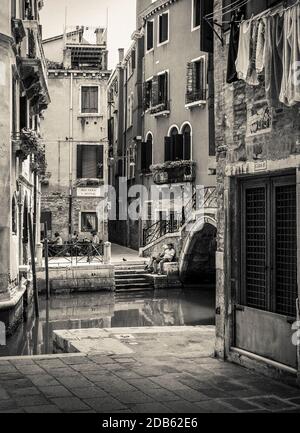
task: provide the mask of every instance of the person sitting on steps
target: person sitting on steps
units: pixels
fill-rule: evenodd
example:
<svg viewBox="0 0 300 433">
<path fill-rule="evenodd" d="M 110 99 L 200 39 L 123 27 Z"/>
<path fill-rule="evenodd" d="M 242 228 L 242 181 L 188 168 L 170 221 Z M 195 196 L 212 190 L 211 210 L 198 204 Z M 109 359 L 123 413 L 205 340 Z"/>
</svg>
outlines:
<svg viewBox="0 0 300 433">
<path fill-rule="evenodd" d="M 163 256 L 158 260 L 154 260 L 153 263 L 153 273 L 155 274 L 162 275 L 163 273 L 163 267 L 165 263 L 171 263 L 175 260 L 176 256 L 176 252 L 175 249 L 174 244 L 170 243 L 165 250 Z"/>
<path fill-rule="evenodd" d="M 168 248 L 168 245 L 163 245 L 162 250 L 158 257 L 154 256 L 152 256 L 149 263 L 145 268 L 146 271 L 149 271 L 149 273 L 153 273 L 154 269 L 154 263 L 158 263 L 164 258 L 165 252 Z"/>
</svg>

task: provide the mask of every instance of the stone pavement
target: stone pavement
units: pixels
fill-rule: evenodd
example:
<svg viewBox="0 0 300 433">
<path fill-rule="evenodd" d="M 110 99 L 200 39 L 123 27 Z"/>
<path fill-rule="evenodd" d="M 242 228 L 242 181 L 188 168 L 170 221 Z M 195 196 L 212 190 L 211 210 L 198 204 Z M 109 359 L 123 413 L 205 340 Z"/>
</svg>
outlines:
<svg viewBox="0 0 300 433">
<path fill-rule="evenodd" d="M 149 329 L 127 328 L 115 331 L 114 338 L 127 345 L 131 353 L 123 354 L 111 354 L 104 348 L 102 354 L 89 353 L 85 354 L 80 353 L 23 358 L 0 359 L 0 412 L 25 412 L 29 413 L 68 412 L 129 413 L 201 413 L 260 412 L 300 412 L 300 389 L 289 386 L 253 373 L 240 367 L 214 359 L 210 355 L 212 348 L 214 329 L 210 327 L 183 328 L 182 330 L 157 328 Z M 127 334 L 119 334 L 125 330 Z"/>
</svg>

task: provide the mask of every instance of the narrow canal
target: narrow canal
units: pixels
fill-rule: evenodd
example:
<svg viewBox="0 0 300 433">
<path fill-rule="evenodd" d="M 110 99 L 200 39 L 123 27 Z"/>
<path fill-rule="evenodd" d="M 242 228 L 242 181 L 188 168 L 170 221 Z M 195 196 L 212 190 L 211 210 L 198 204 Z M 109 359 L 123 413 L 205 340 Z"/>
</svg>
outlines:
<svg viewBox="0 0 300 433">
<path fill-rule="evenodd" d="M 207 287 L 188 287 L 184 289 L 173 289 L 154 291 L 141 291 L 125 293 L 114 293 L 110 292 L 60 295 L 54 296 L 48 301 L 40 297 L 40 318 L 36 321 L 32 307 L 26 313 L 27 319 L 6 342 L 6 346 L 0 346 L 0 356 L 15 356 L 49 354 L 53 353 L 52 336 L 53 330 L 91 328 L 132 327 L 157 326 L 213 325 L 215 321 L 215 289 Z"/>
</svg>

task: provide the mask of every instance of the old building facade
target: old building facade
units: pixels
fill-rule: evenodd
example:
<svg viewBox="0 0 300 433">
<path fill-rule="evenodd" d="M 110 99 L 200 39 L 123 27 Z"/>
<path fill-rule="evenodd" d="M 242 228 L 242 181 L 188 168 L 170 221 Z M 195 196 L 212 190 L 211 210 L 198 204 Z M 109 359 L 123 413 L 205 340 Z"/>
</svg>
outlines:
<svg viewBox="0 0 300 433">
<path fill-rule="evenodd" d="M 0 123 L 0 198 L 1 202 L 0 223 L 0 321 L 5 323 L 7 334 L 11 333 L 23 317 L 23 307 L 31 298 L 31 279 L 30 264 L 32 260 L 29 249 L 28 215 L 30 215 L 33 230 L 34 244 L 39 242 L 40 195 L 40 179 L 45 170 L 44 149 L 40 134 L 40 116 L 50 102 L 47 83 L 46 64 L 43 51 L 39 13 L 44 1 L 32 0 L 5 0 L 1 3 L 0 26 L 0 98 L 1 102 Z"/>
<path fill-rule="evenodd" d="M 206 200 L 214 209 L 209 211 L 210 221 L 214 227 L 210 230 L 214 238 L 216 224 L 214 199 L 216 162 L 215 158 L 212 56 L 200 50 L 200 33 L 201 1 L 191 0 L 165 1 L 137 1 L 137 30 L 133 34 L 133 41 L 120 66 L 123 71 L 123 93 L 124 109 L 117 114 L 125 118 L 120 124 L 123 128 L 123 157 L 126 161 L 123 165 L 122 176 L 126 176 L 128 188 L 133 185 L 143 185 L 148 194 L 154 186 L 163 193 L 175 188 L 178 195 L 183 195 L 185 190 L 191 190 L 191 196 L 189 201 L 180 200 L 179 207 L 173 200 L 169 201 L 162 199 L 143 197 L 141 201 L 143 211 L 139 219 L 114 223 L 114 231 L 123 244 L 139 250 L 145 257 L 160 249 L 165 242 L 174 242 L 179 255 L 185 243 L 186 234 L 183 229 L 186 222 L 183 217 L 184 207 L 182 203 L 193 210 L 196 188 L 202 189 Z M 192 252 L 186 244 L 186 258 Z M 130 197 L 127 202 L 129 207 L 134 199 Z"/>
<path fill-rule="evenodd" d="M 52 97 L 52 105 L 44 117 L 41 126 L 46 142 L 47 175 L 42 187 L 42 222 L 47 221 L 49 238 L 53 237 L 57 231 L 65 243 L 76 231 L 80 239 L 90 239 L 92 231 L 97 232 L 101 240 L 107 241 L 106 195 L 103 187 L 107 182 L 107 82 L 110 74 L 107 67 L 107 52 L 106 29 L 78 27 L 67 31 L 61 35 L 42 41 L 48 63 L 49 92 Z"/>
<path fill-rule="evenodd" d="M 265 58 L 265 68 L 254 84 L 240 80 L 229 80 L 227 70 L 232 71 L 232 63 L 230 64 L 228 23 L 237 9 L 229 2 L 216 1 L 214 19 L 218 24 L 223 23 L 222 44 L 220 38 L 215 37 L 214 59 L 216 94 L 216 135 L 217 157 L 218 224 L 217 278 L 217 327 L 216 354 L 222 357 L 266 371 L 272 371 L 272 366 L 295 375 L 299 369 L 299 351 L 293 337 L 295 323 L 299 316 L 299 163 L 300 159 L 299 138 L 299 104 L 296 100 L 290 104 L 279 102 L 274 91 L 272 99 L 267 84 L 270 72 L 272 83 L 276 82 L 275 71 L 269 68 L 268 57 Z M 255 26 L 260 19 L 268 16 L 273 22 L 293 10 L 293 2 L 252 1 L 241 10 L 245 19 L 253 18 L 250 22 Z M 268 55 L 274 60 L 277 52 L 273 47 Z M 273 64 L 279 68 L 279 60 Z"/>
</svg>

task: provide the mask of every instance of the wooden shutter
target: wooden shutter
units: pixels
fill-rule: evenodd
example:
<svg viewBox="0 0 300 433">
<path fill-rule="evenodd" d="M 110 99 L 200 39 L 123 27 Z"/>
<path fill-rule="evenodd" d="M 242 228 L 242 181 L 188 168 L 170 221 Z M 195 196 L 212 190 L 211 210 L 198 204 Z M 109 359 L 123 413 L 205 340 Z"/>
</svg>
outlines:
<svg viewBox="0 0 300 433">
<path fill-rule="evenodd" d="M 136 51 L 135 48 L 132 52 L 132 56 L 131 54 L 132 60 L 132 69 L 133 71 L 136 67 Z"/>
<path fill-rule="evenodd" d="M 154 76 L 152 80 L 152 90 L 151 101 L 151 105 L 154 107 L 158 105 L 159 103 L 159 78 L 158 76 Z"/>
<path fill-rule="evenodd" d="M 148 139 L 148 141 L 146 143 L 146 165 L 145 169 L 149 172 L 150 171 L 150 167 L 152 164 L 152 139 Z"/>
<path fill-rule="evenodd" d="M 174 150 L 174 158 L 172 159 L 179 160 L 183 160 L 183 155 L 184 157 L 183 150 L 183 135 L 179 134 L 174 136 L 174 145 L 175 143 Z"/>
<path fill-rule="evenodd" d="M 184 139 L 184 143 L 183 150 L 184 154 L 183 155 L 183 159 L 188 161 L 189 160 L 191 159 L 191 137 L 189 133 L 185 133 L 183 137 Z"/>
<path fill-rule="evenodd" d="M 151 50 L 153 47 L 153 21 L 148 21 L 147 24 L 147 51 Z"/>
<path fill-rule="evenodd" d="M 164 87 L 163 91 L 164 93 L 164 97 L 163 102 L 167 104 L 168 102 L 168 75 L 167 71 L 164 75 Z"/>
<path fill-rule="evenodd" d="M 81 179 L 82 177 L 82 150 L 83 146 L 81 145 L 77 145 L 77 179 Z"/>
<path fill-rule="evenodd" d="M 191 94 L 193 94 L 193 74 L 194 64 L 193 62 L 189 62 L 188 64 L 187 62 L 186 80 L 186 87 L 187 103 Z"/>
<path fill-rule="evenodd" d="M 165 137 L 165 162 L 170 161 L 172 161 L 172 141 L 171 137 Z"/>
<path fill-rule="evenodd" d="M 213 13 L 214 9 L 214 2 L 211 0 L 202 0 L 200 3 L 200 40 L 200 51 L 211 53 L 213 53 L 214 39 L 213 27 L 209 25 L 209 23 L 203 18 L 207 15 Z"/>
<path fill-rule="evenodd" d="M 146 168 L 146 147 L 147 143 L 145 142 L 141 142 L 141 147 L 140 145 L 141 153 L 141 169 L 143 172 Z"/>
<path fill-rule="evenodd" d="M 103 145 L 97 145 L 96 150 L 97 171 L 97 178 L 103 179 Z"/>
</svg>

